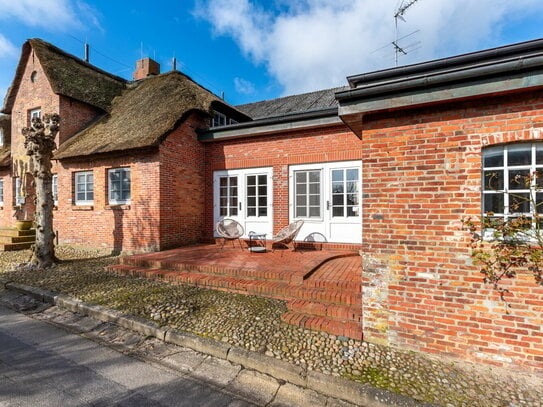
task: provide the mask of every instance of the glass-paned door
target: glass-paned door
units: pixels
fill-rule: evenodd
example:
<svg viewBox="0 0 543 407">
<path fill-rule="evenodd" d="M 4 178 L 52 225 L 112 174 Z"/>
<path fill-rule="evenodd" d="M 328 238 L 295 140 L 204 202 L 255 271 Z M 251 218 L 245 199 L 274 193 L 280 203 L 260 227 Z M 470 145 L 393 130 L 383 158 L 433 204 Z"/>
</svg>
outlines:
<svg viewBox="0 0 543 407">
<path fill-rule="evenodd" d="M 361 243 L 362 234 L 361 225 L 361 161 L 351 161 L 290 166 L 289 211 L 290 221 L 301 219 L 305 221 L 297 239 L 301 240 L 318 237 L 319 241 L 350 243 Z"/>
<path fill-rule="evenodd" d="M 245 237 L 250 232 L 265 233 L 271 237 L 273 232 L 272 215 L 272 168 L 255 168 L 249 169 L 216 171 L 214 175 L 214 219 L 215 223 L 225 218 L 231 218 L 241 223 L 245 231 Z"/>
</svg>

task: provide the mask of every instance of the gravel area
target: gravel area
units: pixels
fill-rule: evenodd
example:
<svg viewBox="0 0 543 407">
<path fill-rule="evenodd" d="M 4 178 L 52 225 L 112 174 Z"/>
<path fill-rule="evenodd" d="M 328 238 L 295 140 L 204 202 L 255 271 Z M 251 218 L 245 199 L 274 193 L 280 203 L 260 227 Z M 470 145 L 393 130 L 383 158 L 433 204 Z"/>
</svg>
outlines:
<svg viewBox="0 0 543 407">
<path fill-rule="evenodd" d="M 287 309 L 283 301 L 223 292 L 111 274 L 103 271 L 104 266 L 117 262 L 117 258 L 97 251 L 91 251 L 62 246 L 57 249 L 57 255 L 63 262 L 49 270 L 41 271 L 16 266 L 29 259 L 29 251 L 0 253 L 0 278 L 65 293 L 85 301 L 103 305 L 149 319 L 161 324 L 225 342 L 299 365 L 307 369 L 344 377 L 391 390 L 420 400 L 447 406 L 542 406 L 543 388 L 541 378 L 519 377 L 512 372 L 461 363 L 446 363 L 412 352 L 404 352 L 386 347 L 298 328 L 281 322 L 280 317 Z"/>
</svg>

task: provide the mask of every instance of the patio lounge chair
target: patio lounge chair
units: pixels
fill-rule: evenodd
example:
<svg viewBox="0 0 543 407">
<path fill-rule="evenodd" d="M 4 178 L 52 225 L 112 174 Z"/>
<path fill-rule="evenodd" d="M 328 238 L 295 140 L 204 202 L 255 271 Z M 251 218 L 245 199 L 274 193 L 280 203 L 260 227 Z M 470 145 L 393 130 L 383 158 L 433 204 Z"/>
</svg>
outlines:
<svg viewBox="0 0 543 407">
<path fill-rule="evenodd" d="M 302 226 L 304 222 L 303 220 L 298 220 L 291 223 L 280 231 L 279 231 L 277 235 L 273 237 L 272 250 L 278 246 L 283 246 L 288 248 L 288 244 L 294 241 Z M 295 250 L 295 246 L 293 242 L 293 250 Z"/>
<path fill-rule="evenodd" d="M 227 240 L 231 240 L 234 247 L 234 243 L 233 241 L 237 239 L 239 241 L 240 247 L 243 251 L 243 248 L 240 238 L 244 233 L 244 229 L 242 225 L 236 221 L 232 219 L 223 219 L 216 224 L 216 231 L 219 236 L 223 238 L 223 243 L 220 249 L 223 249 L 225 244 Z"/>
</svg>

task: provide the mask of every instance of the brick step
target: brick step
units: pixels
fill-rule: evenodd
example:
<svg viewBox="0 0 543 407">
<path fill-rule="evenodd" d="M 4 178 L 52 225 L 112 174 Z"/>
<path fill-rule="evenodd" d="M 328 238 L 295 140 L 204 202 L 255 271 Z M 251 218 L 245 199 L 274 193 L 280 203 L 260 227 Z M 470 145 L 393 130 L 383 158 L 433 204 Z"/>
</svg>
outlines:
<svg viewBox="0 0 543 407">
<path fill-rule="evenodd" d="M 361 304 L 353 305 L 346 305 L 325 303 L 313 301 L 297 300 L 292 300 L 287 305 L 290 310 L 300 313 L 322 316 L 332 319 L 342 321 L 351 321 L 361 323 L 362 319 L 362 315 Z"/>
<path fill-rule="evenodd" d="M 179 283 L 215 289 L 221 289 L 233 292 L 264 296 L 278 299 L 289 300 L 293 298 L 300 298 L 305 300 L 346 305 L 361 304 L 361 294 L 313 288 L 306 288 L 302 286 L 293 286 L 287 282 L 261 279 L 251 279 L 198 272 L 143 268 L 124 264 L 107 266 L 105 270 L 117 274 L 159 279 L 174 283 Z"/>
<path fill-rule="evenodd" d="M 32 243 L 36 240 L 34 235 L 22 236 L 4 236 L 0 234 L 0 244 L 4 244 L 23 243 Z"/>
<path fill-rule="evenodd" d="M 218 267 L 213 265 L 197 264 L 185 264 L 181 263 L 156 260 L 148 260 L 126 257 L 122 257 L 119 262 L 123 265 L 133 266 L 142 268 L 159 269 L 182 272 L 189 271 L 201 273 L 240 278 L 258 280 L 262 280 L 291 281 L 294 273 L 286 271 L 275 271 L 252 269 L 236 268 L 234 267 L 230 268 Z"/>
<path fill-rule="evenodd" d="M 362 292 L 362 285 L 361 281 L 339 281 L 321 280 L 311 278 L 304 280 L 304 286 L 308 287 L 325 289 L 328 290 L 344 290 L 354 292 Z"/>
<path fill-rule="evenodd" d="M 35 236 L 36 232 L 35 229 L 25 230 L 20 230 L 13 228 L 0 228 L 0 236 L 12 236 L 16 237 L 23 236 Z"/>
<path fill-rule="evenodd" d="M 346 321 L 339 321 L 327 317 L 307 314 L 294 311 L 288 311 L 280 317 L 282 321 L 302 328 L 326 332 L 334 335 L 343 336 L 354 339 L 360 340 L 363 338 L 362 325 L 360 322 Z"/>
<path fill-rule="evenodd" d="M 29 249 L 34 243 L 35 242 L 24 242 L 22 243 L 0 243 L 0 251 L 12 251 Z"/>
</svg>

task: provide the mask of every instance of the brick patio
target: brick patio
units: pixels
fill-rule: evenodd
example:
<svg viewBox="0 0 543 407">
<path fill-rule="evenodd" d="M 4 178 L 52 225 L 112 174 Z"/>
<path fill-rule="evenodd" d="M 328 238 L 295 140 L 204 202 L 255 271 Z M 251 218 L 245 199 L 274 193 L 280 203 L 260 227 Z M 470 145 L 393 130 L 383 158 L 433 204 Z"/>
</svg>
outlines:
<svg viewBox="0 0 543 407">
<path fill-rule="evenodd" d="M 186 247 L 160 252 L 122 257 L 119 265 L 108 266 L 107 270 L 118 274 L 131 275 L 164 280 L 173 283 L 179 283 L 214 289 L 286 300 L 289 311 L 282 316 L 283 321 L 302 327 L 358 339 L 362 339 L 361 300 L 361 262 L 357 252 L 341 250 L 330 251 L 322 250 L 278 250 L 274 252 L 252 253 L 245 249 L 225 247 L 222 251 L 218 245 L 209 244 Z"/>
</svg>

